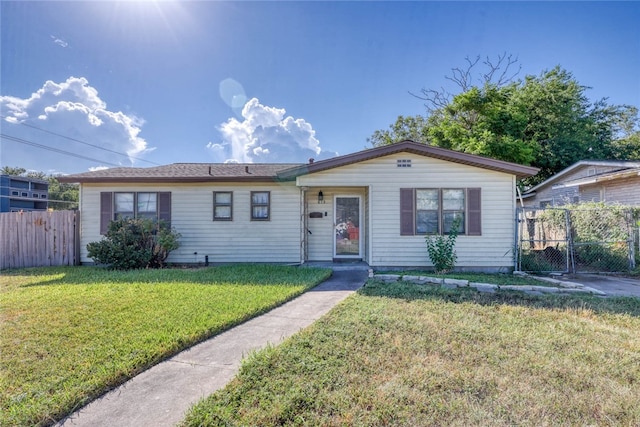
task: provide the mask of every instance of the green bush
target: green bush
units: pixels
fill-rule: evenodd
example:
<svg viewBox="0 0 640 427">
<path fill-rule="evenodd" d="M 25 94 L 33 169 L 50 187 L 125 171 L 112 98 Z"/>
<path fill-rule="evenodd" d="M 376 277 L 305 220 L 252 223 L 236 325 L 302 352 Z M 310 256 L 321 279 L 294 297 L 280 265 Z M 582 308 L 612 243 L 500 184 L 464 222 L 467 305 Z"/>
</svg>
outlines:
<svg viewBox="0 0 640 427">
<path fill-rule="evenodd" d="M 461 222 L 460 218 L 456 218 L 453 223 L 450 231 L 448 235 L 430 235 L 425 238 L 428 254 L 431 261 L 437 274 L 444 274 L 454 269 L 457 259 L 457 255 L 455 251 L 455 242 L 459 231 L 459 227 Z"/>
<path fill-rule="evenodd" d="M 112 268 L 122 270 L 140 268 L 161 268 L 170 252 L 178 248 L 180 235 L 169 227 L 165 222 L 158 222 L 148 219 L 120 219 L 111 222 L 107 233 L 104 239 L 98 242 L 92 242 L 87 245 L 88 255 L 98 264 L 106 264 Z"/>
<path fill-rule="evenodd" d="M 564 270 L 566 267 L 566 257 L 563 256 L 556 258 L 545 256 L 544 250 L 540 251 L 530 250 L 523 250 L 520 255 L 520 271 L 531 272 L 547 272 Z"/>
<path fill-rule="evenodd" d="M 575 258 L 577 263 L 583 268 L 590 268 L 596 271 L 614 272 L 629 271 L 629 250 L 626 245 L 614 244 L 581 244 L 575 248 Z"/>
</svg>

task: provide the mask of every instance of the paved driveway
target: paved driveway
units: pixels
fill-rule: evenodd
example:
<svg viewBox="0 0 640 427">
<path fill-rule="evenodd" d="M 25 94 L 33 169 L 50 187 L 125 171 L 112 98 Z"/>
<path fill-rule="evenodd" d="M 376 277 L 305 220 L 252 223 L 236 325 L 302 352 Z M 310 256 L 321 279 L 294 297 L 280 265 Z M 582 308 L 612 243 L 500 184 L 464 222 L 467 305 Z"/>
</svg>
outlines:
<svg viewBox="0 0 640 427">
<path fill-rule="evenodd" d="M 609 296 L 631 296 L 640 297 L 640 279 L 634 279 L 621 277 L 591 274 L 577 274 L 572 276 L 566 276 L 561 280 L 580 283 L 593 288 L 603 291 Z"/>
</svg>

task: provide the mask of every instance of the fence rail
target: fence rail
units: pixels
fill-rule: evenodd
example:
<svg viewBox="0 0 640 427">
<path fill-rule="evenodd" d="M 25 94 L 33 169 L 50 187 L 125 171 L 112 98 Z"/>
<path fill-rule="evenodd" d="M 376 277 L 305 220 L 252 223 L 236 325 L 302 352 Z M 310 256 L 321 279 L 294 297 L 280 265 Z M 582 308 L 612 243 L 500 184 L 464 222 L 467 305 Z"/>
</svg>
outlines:
<svg viewBox="0 0 640 427">
<path fill-rule="evenodd" d="M 521 208 L 517 209 L 517 223 L 516 270 L 532 272 L 622 272 L 634 269 L 637 265 L 639 230 L 639 210 L 613 207 L 599 209 Z"/>
<path fill-rule="evenodd" d="M 79 217 L 76 211 L 35 211 L 31 212 L 18 212 L 0 213 L 0 269 L 32 267 L 41 266 L 76 265 L 79 260 L 78 250 L 79 246 Z"/>
</svg>

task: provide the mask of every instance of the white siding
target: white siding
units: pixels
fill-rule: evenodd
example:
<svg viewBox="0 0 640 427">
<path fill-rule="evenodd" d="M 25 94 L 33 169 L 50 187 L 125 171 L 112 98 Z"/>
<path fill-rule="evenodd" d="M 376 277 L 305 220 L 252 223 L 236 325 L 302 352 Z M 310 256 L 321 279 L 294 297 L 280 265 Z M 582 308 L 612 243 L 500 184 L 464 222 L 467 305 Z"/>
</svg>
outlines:
<svg viewBox="0 0 640 427">
<path fill-rule="evenodd" d="M 86 243 L 102 239 L 99 233 L 100 203 L 100 191 L 170 191 L 172 195 L 172 226 L 182 235 L 180 248 L 170 254 L 168 261 L 178 263 L 202 263 L 207 254 L 211 263 L 226 262 L 271 262 L 296 263 L 301 261 L 300 228 L 300 190 L 292 183 L 269 184 L 265 183 L 232 184 L 218 183 L 214 184 L 194 184 L 152 185 L 148 184 L 112 185 L 83 184 L 81 212 L 82 217 L 81 234 L 81 262 L 92 262 L 87 256 Z M 271 209 L 269 221 L 250 221 L 250 191 L 271 191 Z M 233 191 L 233 221 L 213 221 L 213 191 Z"/>
<path fill-rule="evenodd" d="M 322 189 L 325 203 L 319 204 L 317 199 L 317 195 L 320 189 L 309 189 L 308 196 L 308 212 L 322 212 L 323 218 L 308 218 L 308 228 L 311 233 L 307 236 L 308 240 L 308 261 L 328 261 L 332 260 L 333 248 L 333 238 L 334 234 L 333 227 L 333 208 L 334 193 L 327 189 Z"/>
<path fill-rule="evenodd" d="M 371 233 L 371 243 L 366 258 L 372 266 L 430 266 L 423 236 L 400 236 L 400 188 L 467 188 L 474 187 L 482 189 L 482 236 L 459 236 L 456 245 L 458 257 L 458 267 L 465 268 L 484 269 L 509 268 L 513 265 L 515 191 L 515 176 L 407 153 L 401 153 L 299 177 L 297 185 L 334 190 L 338 187 L 369 187 L 371 212 L 364 212 L 369 224 L 367 232 Z M 412 159 L 411 168 L 397 168 L 397 159 Z M 365 197 L 363 207 L 367 209 L 368 201 Z"/>
</svg>

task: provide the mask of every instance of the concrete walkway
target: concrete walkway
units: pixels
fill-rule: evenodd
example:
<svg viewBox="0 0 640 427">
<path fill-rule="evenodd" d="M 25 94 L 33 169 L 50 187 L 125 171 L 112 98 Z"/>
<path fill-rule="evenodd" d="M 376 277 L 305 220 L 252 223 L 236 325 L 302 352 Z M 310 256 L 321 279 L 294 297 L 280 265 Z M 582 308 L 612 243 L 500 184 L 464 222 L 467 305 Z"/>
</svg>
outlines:
<svg viewBox="0 0 640 427">
<path fill-rule="evenodd" d="M 367 278 L 367 271 L 363 269 L 336 268 L 331 278 L 297 298 L 263 315 L 246 322 L 189 349 L 151 368 L 87 405 L 60 422 L 56 426 L 89 426 L 150 427 L 171 426 L 181 421 L 189 408 L 202 398 L 225 386 L 238 372 L 241 360 L 250 352 L 270 344 L 277 344 L 311 324 L 364 284 Z"/>
</svg>

